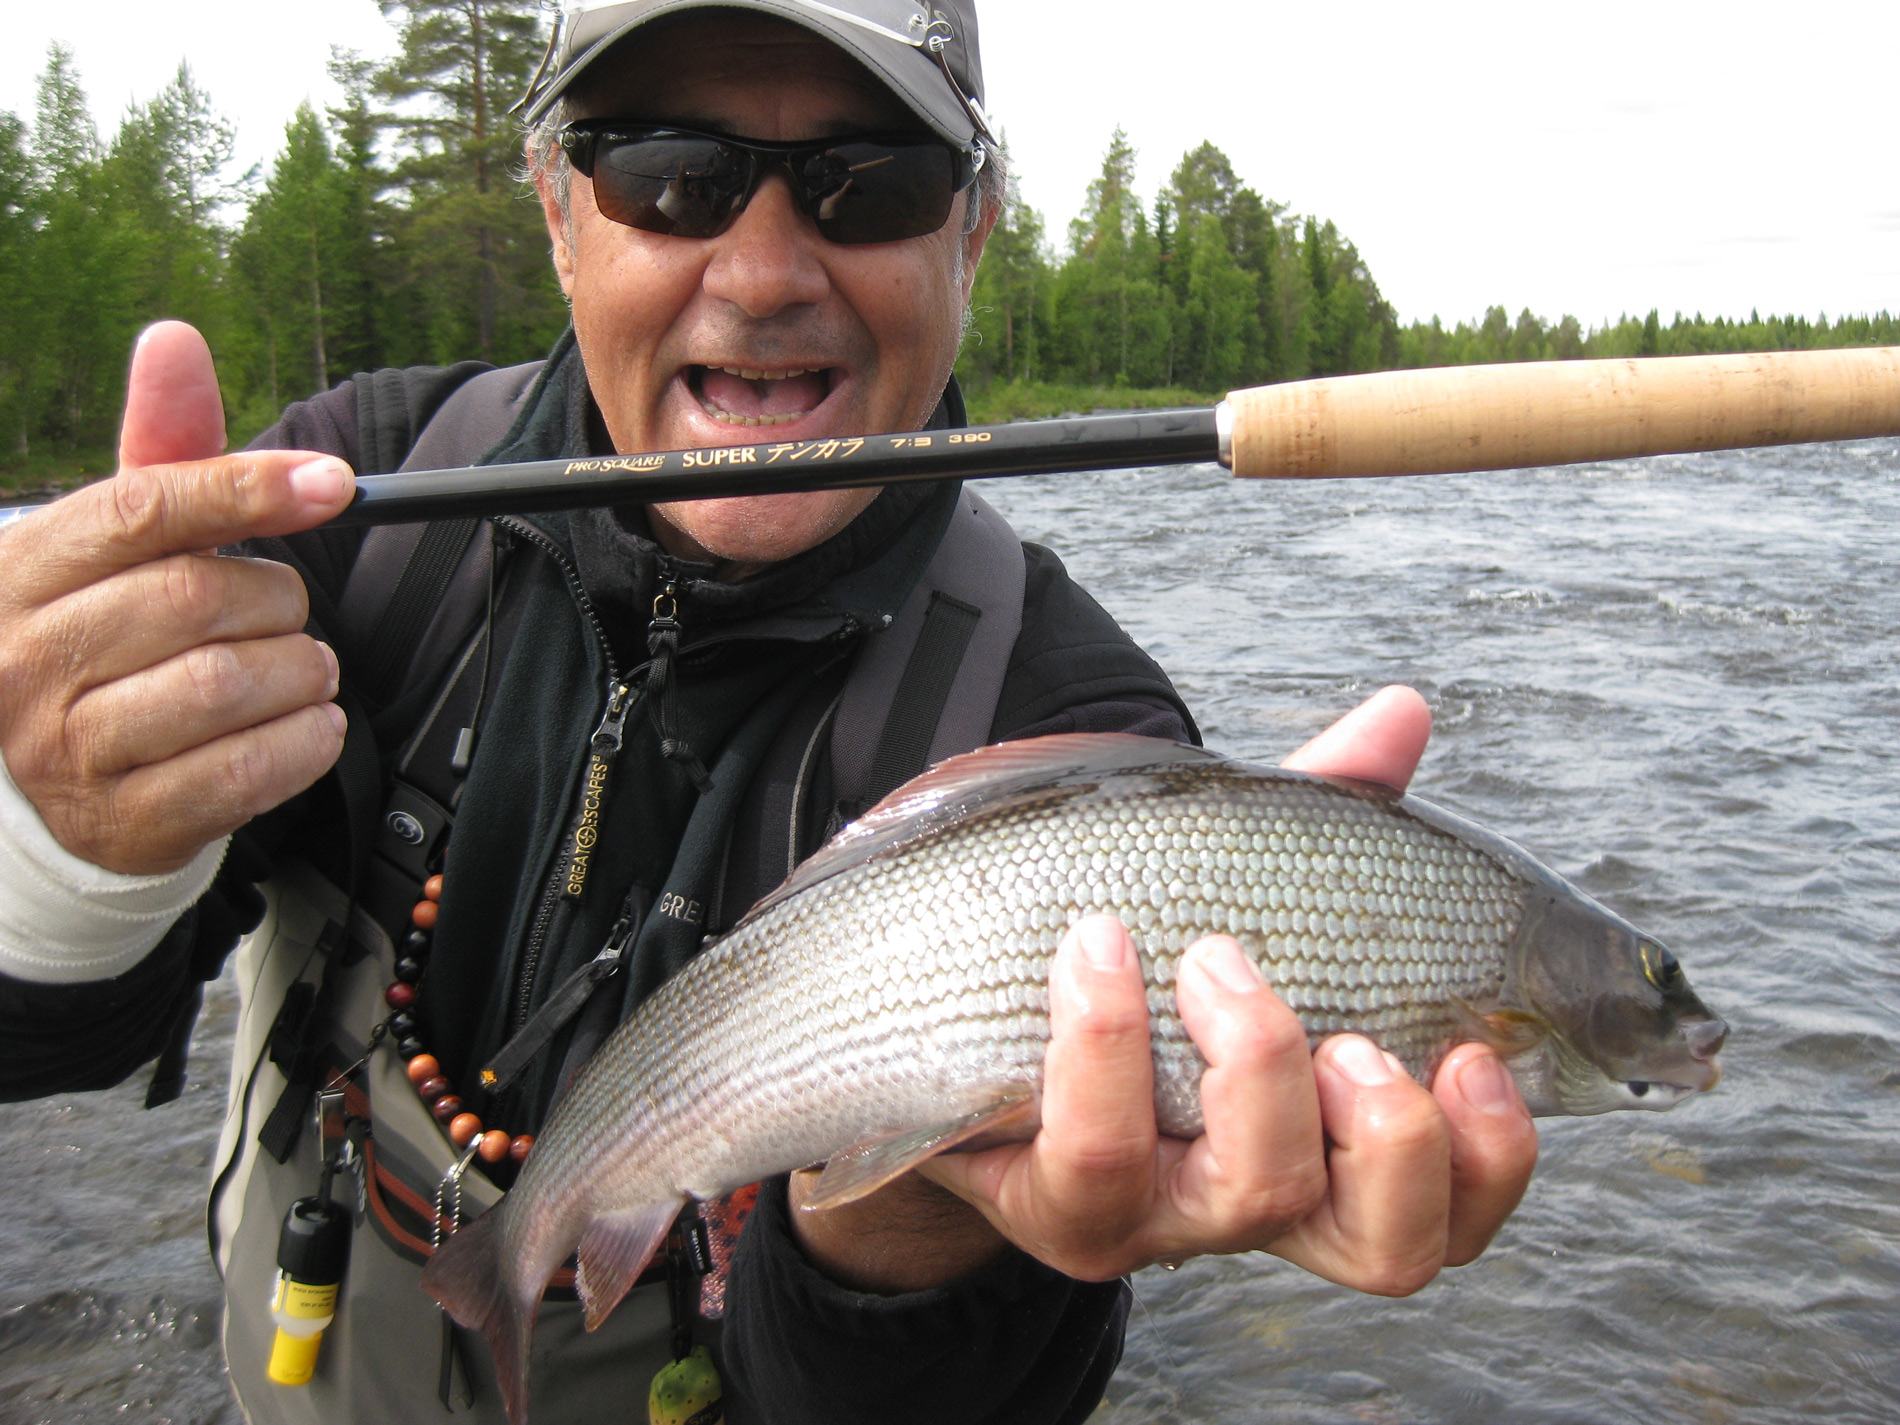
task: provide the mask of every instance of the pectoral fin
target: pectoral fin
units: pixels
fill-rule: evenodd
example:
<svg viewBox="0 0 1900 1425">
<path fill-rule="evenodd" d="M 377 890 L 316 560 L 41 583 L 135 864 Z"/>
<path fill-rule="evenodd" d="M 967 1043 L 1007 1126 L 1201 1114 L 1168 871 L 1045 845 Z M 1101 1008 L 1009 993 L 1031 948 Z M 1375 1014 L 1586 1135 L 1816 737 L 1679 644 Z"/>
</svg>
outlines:
<svg viewBox="0 0 1900 1425">
<path fill-rule="evenodd" d="M 680 1210 L 681 1200 L 671 1200 L 642 1209 L 599 1216 L 590 1222 L 579 1243 L 576 1287 L 584 1309 L 584 1325 L 589 1332 L 595 1330 L 625 1295 L 661 1245 Z"/>
<path fill-rule="evenodd" d="M 1460 1022 L 1469 1037 L 1492 1047 L 1503 1057 L 1508 1059 L 1536 1047 L 1549 1033 L 1549 1025 L 1539 1016 L 1528 1011 L 1506 1008 L 1480 1014 L 1463 1000 L 1453 1000 Z"/>
<path fill-rule="evenodd" d="M 1011 1085 L 985 1107 L 952 1120 L 905 1133 L 857 1144 L 830 1158 L 809 1197 L 800 1205 L 809 1211 L 829 1208 L 862 1199 L 934 1155 L 987 1139 L 996 1142 L 1021 1141 L 1035 1131 L 1040 1103 L 1031 1088 Z"/>
</svg>

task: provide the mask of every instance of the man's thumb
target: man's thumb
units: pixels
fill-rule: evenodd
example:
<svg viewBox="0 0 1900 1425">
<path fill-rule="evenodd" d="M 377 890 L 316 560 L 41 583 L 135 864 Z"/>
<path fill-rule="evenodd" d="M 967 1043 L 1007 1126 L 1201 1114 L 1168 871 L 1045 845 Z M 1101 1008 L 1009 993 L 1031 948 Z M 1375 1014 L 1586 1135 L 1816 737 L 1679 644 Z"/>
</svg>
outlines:
<svg viewBox="0 0 1900 1425">
<path fill-rule="evenodd" d="M 211 353 L 202 335 L 189 324 L 167 320 L 148 327 L 138 338 L 133 352 L 119 451 L 121 469 L 215 458 L 223 453 L 226 439 L 223 405 Z"/>
</svg>

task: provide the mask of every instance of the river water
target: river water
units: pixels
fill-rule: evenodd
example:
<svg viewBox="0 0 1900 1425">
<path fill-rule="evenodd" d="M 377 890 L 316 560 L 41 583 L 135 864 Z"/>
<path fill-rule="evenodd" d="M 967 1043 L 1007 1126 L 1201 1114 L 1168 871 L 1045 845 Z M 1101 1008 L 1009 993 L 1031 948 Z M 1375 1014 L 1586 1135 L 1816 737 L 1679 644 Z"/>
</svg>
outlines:
<svg viewBox="0 0 1900 1425">
<path fill-rule="evenodd" d="M 1720 1091 L 1667 1114 L 1541 1121 L 1542 1160 L 1527 1199 L 1485 1258 L 1400 1303 L 1357 1296 L 1265 1257 L 1207 1259 L 1139 1277 L 1125 1361 L 1099 1419 L 1108 1422 L 1768 1422 L 1900 1420 L 1900 588 L 1888 548 L 1900 523 L 1900 445 L 1883 441 L 1467 477 L 1241 486 L 1213 467 L 994 481 L 982 488 L 1026 537 L 1049 545 L 1174 676 L 1216 748 L 1272 761 L 1381 684 L 1410 682 L 1431 700 L 1437 729 L 1414 789 L 1511 837 L 1676 949 L 1698 992 L 1733 1025 Z M 216 1362 L 217 1281 L 205 1261 L 200 1206 L 233 1007 L 220 989 L 207 1007 L 186 1099 L 148 1115 L 137 1088 L 0 1109 L 7 1209 L 0 1217 L 0 1422 L 235 1421 Z"/>
</svg>

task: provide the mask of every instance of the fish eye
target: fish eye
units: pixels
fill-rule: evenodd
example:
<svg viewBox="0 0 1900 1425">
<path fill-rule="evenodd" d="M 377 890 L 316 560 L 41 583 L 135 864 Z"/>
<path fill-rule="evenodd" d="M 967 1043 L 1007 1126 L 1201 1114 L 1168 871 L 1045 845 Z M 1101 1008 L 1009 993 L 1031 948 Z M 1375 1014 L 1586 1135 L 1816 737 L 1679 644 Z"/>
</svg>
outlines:
<svg viewBox="0 0 1900 1425">
<path fill-rule="evenodd" d="M 1666 948 L 1653 942 L 1644 941 L 1639 943 L 1639 951 L 1646 980 L 1660 990 L 1667 990 L 1679 984 L 1682 979 L 1681 967 L 1676 957 Z"/>
</svg>

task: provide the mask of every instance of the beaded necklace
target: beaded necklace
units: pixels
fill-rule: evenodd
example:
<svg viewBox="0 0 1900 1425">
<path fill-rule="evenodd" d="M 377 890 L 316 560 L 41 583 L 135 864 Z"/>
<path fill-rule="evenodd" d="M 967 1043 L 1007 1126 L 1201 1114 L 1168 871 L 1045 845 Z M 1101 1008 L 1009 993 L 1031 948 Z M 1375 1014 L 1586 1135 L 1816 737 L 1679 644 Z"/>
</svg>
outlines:
<svg viewBox="0 0 1900 1425">
<path fill-rule="evenodd" d="M 403 956 L 395 965 L 395 979 L 384 991 L 384 1000 L 394 1012 L 388 1024 L 397 1041 L 397 1053 L 405 1061 L 407 1077 L 457 1150 L 472 1149 L 484 1162 L 494 1165 L 510 1159 L 517 1167 L 525 1162 L 535 1142 L 533 1134 L 510 1135 L 503 1130 L 486 1128 L 478 1115 L 467 1110 L 434 1055 L 429 1053 L 416 1033 L 417 1025 L 412 1011 L 417 997 L 417 986 L 426 968 L 438 915 L 444 877 L 438 873 L 424 882 L 423 897 L 411 911 L 413 928 L 403 940 Z"/>
</svg>

